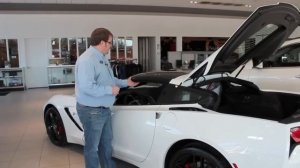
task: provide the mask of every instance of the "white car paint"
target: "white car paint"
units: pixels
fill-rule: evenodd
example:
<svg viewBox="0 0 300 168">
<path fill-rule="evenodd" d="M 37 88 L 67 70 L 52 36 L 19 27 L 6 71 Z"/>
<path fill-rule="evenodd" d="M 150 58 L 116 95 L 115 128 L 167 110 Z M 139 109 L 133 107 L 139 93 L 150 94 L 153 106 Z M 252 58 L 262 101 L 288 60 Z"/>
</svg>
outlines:
<svg viewBox="0 0 300 168">
<path fill-rule="evenodd" d="M 278 122 L 248 117 L 227 114 L 225 119 L 223 114 L 208 110 L 208 112 L 197 112 L 175 111 L 169 110 L 169 107 L 176 107 L 176 105 L 161 105 L 159 106 L 152 106 L 139 108 L 127 106 L 114 107 L 113 120 L 114 139 L 113 141 L 114 157 L 144 168 L 163 167 L 165 157 L 166 153 L 173 144 L 184 139 L 196 139 L 203 142 L 207 142 L 226 157 L 230 163 L 236 163 L 242 168 L 264 167 L 269 168 L 288 168 L 300 166 L 300 148 L 298 145 L 289 158 L 289 130 L 294 127 L 300 125 L 300 122 L 286 125 Z M 71 120 L 66 120 L 70 117 L 65 116 L 64 108 L 57 108 L 64 119 L 64 123 L 68 138 L 68 142 L 84 145 L 83 133 L 76 128 Z M 48 102 L 54 104 L 58 107 L 64 107 L 57 105 L 63 102 L 75 103 L 75 96 L 66 96 L 58 95 Z M 186 106 L 191 108 L 191 104 L 180 105 L 180 107 Z M 198 104 L 194 104 L 193 107 L 203 108 Z M 74 105 L 70 109 L 74 109 Z"/>
</svg>

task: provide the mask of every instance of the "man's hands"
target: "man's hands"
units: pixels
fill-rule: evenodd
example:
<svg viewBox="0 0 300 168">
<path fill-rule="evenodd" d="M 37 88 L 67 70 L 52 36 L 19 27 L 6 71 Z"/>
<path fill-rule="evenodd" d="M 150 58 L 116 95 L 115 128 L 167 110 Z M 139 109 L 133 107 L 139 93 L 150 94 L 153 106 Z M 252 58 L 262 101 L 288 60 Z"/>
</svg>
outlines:
<svg viewBox="0 0 300 168">
<path fill-rule="evenodd" d="M 120 89 L 121 88 L 115 85 L 113 85 L 112 88 L 112 94 L 115 96 L 119 94 Z M 128 86 L 132 86 L 130 87 L 136 86 L 140 83 L 139 82 L 135 82 L 131 80 L 131 78 L 130 76 L 127 80 L 127 82 Z"/>
<path fill-rule="evenodd" d="M 119 94 L 120 88 L 118 86 L 114 85 L 112 87 L 112 94 L 115 96 Z"/>
<path fill-rule="evenodd" d="M 128 86 L 132 86 L 130 87 L 135 86 L 136 86 L 140 83 L 139 82 L 135 82 L 131 80 L 131 78 L 130 76 L 127 80 Z"/>
</svg>

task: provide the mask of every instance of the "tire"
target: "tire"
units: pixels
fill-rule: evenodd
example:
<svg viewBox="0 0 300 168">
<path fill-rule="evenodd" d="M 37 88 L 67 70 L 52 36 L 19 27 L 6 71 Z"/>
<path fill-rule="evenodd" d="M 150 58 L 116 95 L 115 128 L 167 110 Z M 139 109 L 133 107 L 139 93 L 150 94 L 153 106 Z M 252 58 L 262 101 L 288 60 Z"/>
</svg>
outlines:
<svg viewBox="0 0 300 168">
<path fill-rule="evenodd" d="M 213 155 L 201 149 L 194 147 L 187 147 L 180 150 L 173 155 L 170 161 L 168 168 L 225 168 L 221 161 L 220 161 Z"/>
<path fill-rule="evenodd" d="M 44 120 L 47 133 L 49 138 L 52 143 L 58 146 L 64 146 L 68 143 L 67 142 L 66 134 L 63 122 L 59 113 L 54 107 L 50 107 L 52 108 L 47 109 L 44 116 Z"/>
</svg>

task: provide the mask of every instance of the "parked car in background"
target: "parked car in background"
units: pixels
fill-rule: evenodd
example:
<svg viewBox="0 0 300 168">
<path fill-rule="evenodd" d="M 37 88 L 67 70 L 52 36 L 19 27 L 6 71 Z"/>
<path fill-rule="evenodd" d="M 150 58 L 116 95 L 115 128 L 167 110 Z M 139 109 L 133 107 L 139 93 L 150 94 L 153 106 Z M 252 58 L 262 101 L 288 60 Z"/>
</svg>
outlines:
<svg viewBox="0 0 300 168">
<path fill-rule="evenodd" d="M 141 168 L 260 168 L 300 168 L 300 95 L 287 92 L 262 91 L 253 82 L 238 78 L 250 60 L 254 68 L 266 60 L 270 59 L 300 23 L 300 11 L 290 4 L 278 3 L 280 4 L 261 7 L 256 10 L 221 48 L 188 74 L 180 72 L 152 72 L 135 75 L 132 80 L 140 82 L 139 86 L 129 88 L 120 92 L 112 109 L 113 145 L 113 156 Z M 45 105 L 43 110 L 45 125 L 49 138 L 54 144 L 62 146 L 68 143 L 84 144 L 82 127 L 76 111 L 76 101 L 74 96 L 62 95 L 54 95 Z"/>
<path fill-rule="evenodd" d="M 300 94 L 300 39 L 298 38 L 292 40 L 286 41 L 279 50 L 270 57 L 257 66 L 253 66 L 253 62 L 249 61 L 245 67 L 238 76 L 241 78 L 254 82 L 261 89 L 267 91 L 283 92 Z"/>
</svg>

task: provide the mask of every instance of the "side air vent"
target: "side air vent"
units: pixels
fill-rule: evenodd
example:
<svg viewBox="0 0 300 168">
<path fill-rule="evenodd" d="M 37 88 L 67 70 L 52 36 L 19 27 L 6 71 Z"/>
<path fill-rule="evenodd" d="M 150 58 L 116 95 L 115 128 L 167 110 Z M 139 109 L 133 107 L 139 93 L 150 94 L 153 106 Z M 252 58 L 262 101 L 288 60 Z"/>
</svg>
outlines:
<svg viewBox="0 0 300 168">
<path fill-rule="evenodd" d="M 83 130 L 75 120 L 72 116 L 68 108 L 64 108 L 67 114 L 71 120 L 76 126 L 79 130 L 83 132 Z"/>
<path fill-rule="evenodd" d="M 169 110 L 176 110 L 183 111 L 181 110 L 186 111 L 195 111 L 206 112 L 208 111 L 199 108 L 193 107 L 170 107 Z"/>
<path fill-rule="evenodd" d="M 208 5 L 223 6 L 227 6 L 242 7 L 248 7 L 248 8 L 252 7 L 252 6 L 248 4 L 236 3 L 221 2 L 217 2 L 203 1 L 192 1 L 194 0 L 190 1 L 190 3 L 195 4 L 204 5 Z"/>
</svg>

